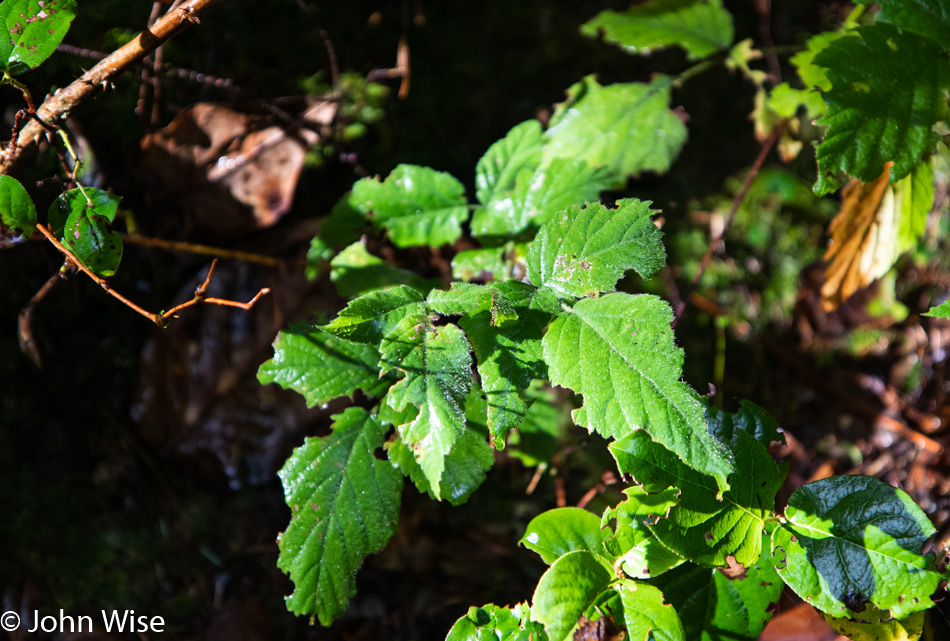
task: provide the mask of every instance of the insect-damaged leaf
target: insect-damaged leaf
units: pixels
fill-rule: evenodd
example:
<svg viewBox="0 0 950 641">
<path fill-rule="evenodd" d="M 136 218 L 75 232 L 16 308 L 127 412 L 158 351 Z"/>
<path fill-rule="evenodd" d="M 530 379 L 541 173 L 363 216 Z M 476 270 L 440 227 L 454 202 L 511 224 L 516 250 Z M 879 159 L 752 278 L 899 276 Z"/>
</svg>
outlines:
<svg viewBox="0 0 950 641">
<path fill-rule="evenodd" d="M 0 5 L 0 27 L 4 36 L 0 38 L 0 71 L 15 75 L 37 67 L 51 55 L 67 33 L 76 11 L 76 2 L 72 0 L 4 0 Z"/>
<path fill-rule="evenodd" d="M 525 604 L 519 604 L 510 609 L 493 605 L 487 605 L 480 608 L 473 607 L 469 609 L 468 613 L 457 621 L 449 632 L 446 641 L 548 641 L 543 628 L 539 623 L 531 621 L 529 607 Z"/>
<path fill-rule="evenodd" d="M 607 437 L 621 438 L 641 428 L 682 459 L 686 465 L 714 477 L 721 491 L 729 488 L 727 477 L 735 468 L 726 449 L 708 433 L 702 404 L 697 393 L 681 381 L 683 358 L 682 350 L 675 346 L 671 329 L 672 311 L 666 303 L 655 296 L 616 293 L 580 300 L 570 313 L 564 313 L 551 324 L 543 340 L 544 356 L 552 383 L 569 388 L 584 397 L 584 406 L 575 412 L 575 421 Z"/>
<path fill-rule="evenodd" d="M 763 445 L 757 442 L 750 433 L 739 430 L 730 444 L 735 462 L 735 472 L 728 477 L 729 489 L 722 494 L 722 500 L 717 500 L 717 487 L 715 479 L 689 467 L 642 432 L 636 432 L 610 445 L 621 472 L 632 475 L 648 493 L 662 492 L 670 488 L 681 489 L 680 501 L 670 509 L 667 517 L 647 526 L 663 544 L 681 556 L 696 563 L 713 566 L 725 566 L 729 555 L 742 565 L 754 563 L 760 555 L 765 520 L 773 511 L 776 494 L 784 478 L 785 470 L 774 462 Z M 631 496 L 628 501 L 636 500 L 640 497 Z"/>
<path fill-rule="evenodd" d="M 289 574 L 295 585 L 294 593 L 287 599 L 287 607 L 296 614 L 316 614 L 322 625 L 328 625 L 345 611 L 348 600 L 355 592 L 355 573 L 367 555 L 380 550 L 396 530 L 400 502 L 401 476 L 388 462 L 375 459 L 373 451 L 382 446 L 385 429 L 361 408 L 350 408 L 334 417 L 333 433 L 323 438 L 308 438 L 303 446 L 296 449 L 279 474 L 284 487 L 286 501 L 292 512 L 291 523 L 279 539 L 280 553 L 278 567 Z"/>
<path fill-rule="evenodd" d="M 931 598 L 940 583 L 950 576 L 936 570 L 933 553 L 922 554 L 923 545 L 936 530 L 924 513 L 907 494 L 872 477 L 862 476 L 838 476 L 804 485 L 793 494 L 786 510 L 787 522 L 776 529 L 772 536 L 773 561 L 781 577 L 797 594 L 817 608 L 835 617 L 851 616 L 864 610 L 868 602 L 898 619 L 933 606 Z"/>
<path fill-rule="evenodd" d="M 50 206 L 48 216 L 55 233 L 62 233 L 62 243 L 88 268 L 101 277 L 109 277 L 115 273 L 121 261 L 123 250 L 121 235 L 112 230 L 112 222 L 116 215 L 120 198 L 103 190 L 87 187 L 82 189 L 76 188 L 63 193 Z"/>
<path fill-rule="evenodd" d="M 589 204 L 584 208 L 572 207 L 560 213 L 551 221 L 543 226 L 534 241 L 529 244 L 527 262 L 529 279 L 538 287 L 546 286 L 563 295 L 577 297 L 591 296 L 614 289 L 617 282 L 627 270 L 633 269 L 648 279 L 665 264 L 665 254 L 661 240 L 662 232 L 652 223 L 649 203 L 633 199 L 618 200 L 618 209 L 611 210 L 598 203 Z"/>
</svg>

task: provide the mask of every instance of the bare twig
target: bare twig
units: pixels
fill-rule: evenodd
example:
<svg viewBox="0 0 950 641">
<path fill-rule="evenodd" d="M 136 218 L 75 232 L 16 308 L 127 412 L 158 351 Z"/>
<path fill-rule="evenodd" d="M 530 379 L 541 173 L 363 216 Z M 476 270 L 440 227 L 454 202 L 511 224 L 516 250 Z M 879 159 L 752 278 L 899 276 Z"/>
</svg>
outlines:
<svg viewBox="0 0 950 641">
<path fill-rule="evenodd" d="M 37 118 L 48 126 L 57 127 L 73 109 L 107 85 L 117 75 L 139 61 L 149 53 L 191 24 L 198 24 L 201 15 L 223 0 L 189 0 L 157 21 L 152 28 L 144 31 L 131 41 L 118 49 L 68 86 L 59 90 L 45 100 L 36 113 Z M 0 161 L 0 174 L 8 174 L 26 149 L 35 144 L 44 132 L 44 127 L 34 120 L 27 124 L 21 131 L 16 145 L 9 145 Z"/>
<path fill-rule="evenodd" d="M 692 294 L 712 259 L 713 254 L 723 245 L 724 238 L 731 225 L 740 206 L 769 153 L 776 143 L 785 129 L 786 121 L 782 119 L 773 129 L 768 139 L 764 142 L 759 154 L 732 202 L 722 229 L 716 238 L 712 240 L 705 254 L 700 262 L 698 269 L 689 286 L 688 293 L 682 297 L 675 309 L 675 316 L 676 322 L 680 319 L 686 307 L 686 301 L 690 299 Z"/>
<path fill-rule="evenodd" d="M 38 368 L 42 368 L 42 361 L 32 333 L 32 315 L 36 306 L 64 276 L 57 270 L 33 296 L 25 308 L 19 313 L 18 322 L 18 335 L 20 348 L 22 352 L 29 356 Z"/>
<path fill-rule="evenodd" d="M 223 258 L 233 259 L 262 265 L 270 267 L 281 267 L 288 264 L 301 267 L 305 265 L 305 261 L 287 260 L 256 253 L 177 241 L 173 241 L 136 235 L 121 234 L 123 241 L 127 243 L 143 246 L 154 247 L 170 251 L 177 251 Z"/>
<path fill-rule="evenodd" d="M 194 298 L 187 302 L 176 306 L 167 312 L 151 313 L 136 304 L 118 292 L 111 288 L 107 281 L 90 270 L 67 248 L 61 243 L 45 228 L 38 223 L 36 227 L 66 258 L 67 264 L 80 270 L 88 276 L 109 294 L 124 304 L 162 328 L 166 327 L 171 319 L 177 317 L 177 312 L 199 303 L 204 303 L 235 307 L 245 310 L 251 309 L 261 297 L 269 293 L 270 288 L 262 288 L 248 303 L 209 297 L 205 295 L 217 260 L 214 260 L 205 281 L 196 291 Z"/>
</svg>

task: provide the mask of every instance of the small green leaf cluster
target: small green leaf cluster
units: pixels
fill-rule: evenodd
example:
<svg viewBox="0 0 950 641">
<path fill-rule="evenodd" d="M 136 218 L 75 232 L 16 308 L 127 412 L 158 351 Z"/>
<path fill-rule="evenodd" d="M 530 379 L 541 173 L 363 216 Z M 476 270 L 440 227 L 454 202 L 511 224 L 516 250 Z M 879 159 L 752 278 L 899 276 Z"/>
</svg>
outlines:
<svg viewBox="0 0 950 641">
<path fill-rule="evenodd" d="M 80 262 L 98 276 L 108 277 L 114 274 L 121 260 L 123 247 L 120 235 L 111 229 L 120 199 L 105 191 L 90 187 L 77 187 L 60 195 L 49 208 L 48 221 L 53 233 Z M 3 82 L 26 89 L 12 77 L 37 67 L 53 53 L 68 31 L 76 12 L 76 2 L 72 0 L 3 0 L 0 4 L 0 21 L 9 37 L 0 38 L 0 58 L 2 62 Z M 33 203 L 23 186 L 14 178 L 2 174 L 0 178 L 0 248 L 16 245 L 30 237 L 37 225 L 37 213 Z"/>
<path fill-rule="evenodd" d="M 806 89 L 794 90 L 785 85 L 777 87 L 771 101 L 778 113 L 787 117 L 793 116 L 799 105 L 804 105 L 810 117 L 819 117 L 818 124 L 827 127 L 822 140 L 817 146 L 818 180 L 815 186 L 816 193 L 825 194 L 841 186 L 844 174 L 868 182 L 880 176 L 886 162 L 892 161 L 891 179 L 894 183 L 907 176 L 930 158 L 940 137 L 937 126 L 947 118 L 947 95 L 950 89 L 950 16 L 945 3 L 938 0 L 924 0 L 908 3 L 901 0 L 885 0 L 871 24 L 860 25 L 854 20 L 847 21 L 838 32 L 818 34 L 808 41 L 806 50 L 792 58 Z M 868 0 L 859 0 L 859 4 L 868 4 Z"/>
<path fill-rule="evenodd" d="M 481 484 L 497 450 L 512 444 L 533 420 L 554 420 L 545 385 L 567 388 L 581 399 L 572 421 L 605 437 L 622 478 L 629 482 L 623 501 L 600 516 L 573 508 L 553 510 L 532 520 L 521 542 L 549 564 L 528 606 L 472 608 L 451 630 L 448 639 L 567 639 L 588 626 L 619 627 L 632 637 L 675 640 L 754 638 L 764 629 L 784 584 L 830 617 L 879 621 L 910 618 L 934 605 L 931 597 L 948 576 L 922 548 L 935 529 L 906 494 L 870 477 L 837 477 L 798 488 L 785 507 L 775 504 L 787 470 L 768 454 L 769 444 L 784 439 L 774 419 L 751 402 L 732 415 L 712 408 L 682 379 L 683 354 L 674 341 L 672 308 L 657 296 L 616 291 L 618 282 L 630 269 L 648 279 L 666 263 L 650 202 L 624 198 L 609 208 L 595 201 L 601 192 L 645 171 L 667 172 L 687 138 L 684 122 L 670 108 L 670 91 L 679 80 L 657 75 L 651 82 L 602 86 L 591 76 L 574 85 L 544 130 L 539 121 L 522 122 L 489 149 L 477 164 L 475 203 L 470 205 L 458 179 L 431 168 L 400 164 L 388 177 L 360 179 L 327 218 L 308 255 L 310 276 L 324 267 L 349 305 L 327 323 L 298 325 L 280 333 L 257 377 L 300 392 L 311 407 L 358 393 L 359 403 L 334 416 L 331 435 L 306 440 L 280 473 L 293 518 L 279 540 L 279 564 L 296 585 L 286 604 L 294 613 L 315 616 L 326 626 L 342 615 L 355 589 L 355 574 L 366 555 L 382 548 L 396 529 L 402 476 L 435 499 L 460 504 Z M 823 108 L 829 132 L 818 153 L 825 191 L 833 168 L 864 177 L 879 159 L 914 169 L 936 140 L 913 129 L 921 123 L 907 115 L 919 106 L 928 118 L 938 112 L 931 88 L 946 86 L 938 69 L 933 85 L 876 113 L 862 100 L 850 104 L 846 92 L 881 91 L 877 83 L 848 77 L 855 47 L 886 47 L 924 68 L 926 56 L 940 48 L 930 34 L 904 27 L 920 17 L 886 4 L 878 23 L 812 42 L 796 63 L 825 92 L 821 104 L 786 87 L 772 109 Z M 605 12 L 583 27 L 635 53 L 681 45 L 692 60 L 723 51 L 733 40 L 732 20 L 719 0 L 652 0 L 622 12 Z M 467 228 L 481 246 L 455 255 L 451 288 L 375 256 L 361 236 L 368 233 L 398 251 L 455 244 Z M 865 137 L 886 135 L 886 140 L 916 141 L 903 160 L 869 156 Z M 884 112 L 885 126 L 838 143 L 849 104 L 863 127 Z M 747 68 L 753 54 L 747 41 L 734 46 L 729 59 L 762 86 L 761 73 Z"/>
<path fill-rule="evenodd" d="M 754 639 L 765 629 L 785 584 L 836 622 L 854 619 L 867 627 L 891 625 L 889 621 L 911 619 L 934 604 L 931 597 L 948 575 L 936 567 L 933 555 L 920 552 L 935 528 L 906 494 L 871 477 L 843 476 L 810 483 L 793 493 L 783 516 L 775 511 L 775 499 L 787 471 L 767 454 L 768 443 L 784 440 L 774 420 L 761 408 L 747 401 L 735 415 L 706 407 L 707 433 L 728 450 L 733 467 L 724 492 L 713 475 L 691 467 L 643 431 L 633 432 L 609 445 L 620 471 L 637 482 L 625 490 L 626 499 L 599 517 L 578 508 L 561 508 L 542 513 L 529 524 L 521 543 L 549 565 L 532 596 L 531 619 L 542 624 L 549 641 L 568 639 L 588 621 L 606 620 L 637 638 L 670 639 Z M 449 634 L 450 640 L 462 624 L 463 618 Z"/>
</svg>

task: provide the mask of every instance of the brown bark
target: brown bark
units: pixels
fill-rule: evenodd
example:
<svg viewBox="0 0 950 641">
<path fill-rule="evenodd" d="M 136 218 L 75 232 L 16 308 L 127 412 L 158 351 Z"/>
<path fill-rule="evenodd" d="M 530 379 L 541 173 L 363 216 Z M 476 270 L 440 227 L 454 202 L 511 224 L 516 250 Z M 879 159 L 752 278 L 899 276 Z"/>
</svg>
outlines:
<svg viewBox="0 0 950 641">
<path fill-rule="evenodd" d="M 69 85 L 47 97 L 37 111 L 37 117 L 49 126 L 58 127 L 70 111 L 106 86 L 117 75 L 131 66 L 191 24 L 199 24 L 201 15 L 223 0 L 187 0 L 157 21 L 131 41 L 115 51 Z M 26 149 L 35 144 L 46 129 L 32 118 L 20 133 L 15 147 L 7 146 L 0 161 L 0 174 L 9 174 Z"/>
</svg>

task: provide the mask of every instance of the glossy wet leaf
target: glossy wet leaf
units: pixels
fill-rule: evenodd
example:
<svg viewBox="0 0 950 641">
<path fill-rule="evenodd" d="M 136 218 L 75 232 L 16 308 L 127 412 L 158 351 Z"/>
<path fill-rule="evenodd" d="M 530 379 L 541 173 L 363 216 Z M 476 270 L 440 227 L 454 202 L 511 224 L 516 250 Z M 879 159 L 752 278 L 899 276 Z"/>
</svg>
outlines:
<svg viewBox="0 0 950 641">
<path fill-rule="evenodd" d="M 396 529 L 400 506 L 401 476 L 388 462 L 375 459 L 374 451 L 382 446 L 385 429 L 361 408 L 350 408 L 334 417 L 333 433 L 323 438 L 308 438 L 303 446 L 296 449 L 279 474 L 284 487 L 286 501 L 292 512 L 291 522 L 279 539 L 280 555 L 277 567 L 289 574 L 295 585 L 294 593 L 287 600 L 287 608 L 297 614 L 315 614 L 323 625 L 329 625 L 345 611 L 348 600 L 355 592 L 355 573 L 367 555 L 382 549 Z"/>
<path fill-rule="evenodd" d="M 542 339 L 545 328 L 551 320 L 558 305 L 556 297 L 549 289 L 538 289 L 517 281 L 507 281 L 493 285 L 510 307 L 506 317 L 493 306 L 488 309 L 476 310 L 463 316 L 458 323 L 472 344 L 482 388 L 487 398 L 487 426 L 496 447 L 503 450 L 507 434 L 519 425 L 527 412 L 528 406 L 522 396 L 533 380 L 546 377 L 546 369 L 542 353 Z M 515 317 L 517 321 L 501 321 Z"/>
<path fill-rule="evenodd" d="M 384 337 L 394 329 L 407 316 L 416 316 L 427 313 L 423 296 L 417 289 L 404 285 L 397 285 L 369 293 L 354 299 L 339 313 L 337 317 L 323 328 L 332 334 L 358 342 L 379 345 Z"/>
<path fill-rule="evenodd" d="M 381 395 L 393 383 L 392 379 L 381 379 L 379 373 L 379 353 L 375 346 L 353 342 L 326 332 L 318 328 L 303 325 L 279 332 L 274 342 L 274 357 L 261 365 L 258 371 L 258 379 L 262 384 L 275 383 L 286 389 L 292 389 L 303 395 L 309 408 L 324 403 L 341 396 L 350 396 L 359 388 L 371 396 Z"/>
<path fill-rule="evenodd" d="M 613 578 L 612 570 L 606 559 L 586 551 L 577 551 L 567 553 L 552 564 L 539 581 L 532 600 L 532 619 L 543 624 L 550 641 L 562 641 L 569 638 L 579 619 L 593 603 Z"/>
<path fill-rule="evenodd" d="M 706 407 L 706 415 L 710 433 L 722 442 L 731 442 L 734 438 L 737 430 L 742 430 L 751 435 L 759 442 L 766 446 L 773 442 L 785 443 L 785 437 L 775 419 L 762 407 L 750 401 L 744 400 L 740 402 L 740 409 L 734 413 L 725 412 L 711 405 Z"/>
<path fill-rule="evenodd" d="M 665 518 L 671 508 L 678 504 L 680 489 L 674 488 L 648 495 L 641 486 L 630 486 L 623 491 L 628 498 L 613 508 L 607 508 L 602 517 L 602 525 L 607 526 L 612 522 L 614 534 L 605 541 L 605 547 L 610 554 L 620 558 L 620 567 L 629 578 L 646 579 L 658 576 L 683 563 L 684 559 L 658 541 L 646 524 L 655 522 L 660 518 Z"/>
<path fill-rule="evenodd" d="M 679 555 L 693 562 L 713 566 L 726 566 L 728 556 L 734 556 L 738 563 L 745 565 L 755 562 L 761 553 L 761 543 L 766 519 L 773 513 L 776 494 L 784 478 L 785 470 L 776 464 L 765 448 L 746 432 L 739 431 L 730 445 L 734 458 L 735 472 L 728 477 L 729 489 L 717 500 L 718 487 L 712 477 L 688 467 L 673 454 L 647 437 L 643 432 L 634 433 L 610 445 L 620 470 L 631 475 L 650 493 L 676 488 L 681 490 L 679 502 L 669 510 L 668 517 L 648 526 L 658 540 Z"/>
<path fill-rule="evenodd" d="M 597 200 L 600 192 L 610 187 L 615 181 L 613 175 L 605 169 L 593 167 L 584 161 L 565 158 L 553 158 L 544 166 L 534 170 L 522 169 L 510 191 L 496 192 L 486 205 L 476 210 L 471 223 L 472 234 L 477 237 L 507 237 L 514 236 L 532 226 L 538 226 L 556 217 L 556 213 L 571 206 Z"/>
<path fill-rule="evenodd" d="M 358 241 L 339 252 L 331 261 L 330 279 L 335 285 L 340 296 L 347 298 L 361 296 L 372 291 L 400 284 L 408 285 L 420 291 L 426 291 L 437 283 L 419 276 L 414 272 L 391 265 L 368 251 L 363 243 Z"/>
<path fill-rule="evenodd" d="M 4 175 L 0 175 L 0 249 L 14 246 L 21 243 L 31 236 L 35 228 L 37 217 L 36 210 L 30 197 L 23 186 L 14 178 Z"/>
<path fill-rule="evenodd" d="M 566 296 L 583 297 L 614 290 L 617 282 L 627 270 L 635 270 L 645 278 L 649 278 L 665 264 L 665 252 L 661 240 L 662 232 L 652 223 L 650 203 L 632 199 L 619 200 L 617 209 L 609 209 L 598 203 L 592 203 L 583 208 L 572 207 L 558 214 L 555 219 L 543 226 L 529 246 L 527 259 L 528 275 L 532 283 L 539 287 L 546 286 Z"/>
<path fill-rule="evenodd" d="M 627 83 L 602 86 L 590 75 L 569 91 L 569 100 L 559 106 L 546 133 L 548 140 L 543 153 L 544 159 L 563 158 L 582 160 L 595 167 L 606 167 L 620 183 L 630 175 L 638 175 L 645 171 L 663 172 L 667 171 L 686 140 L 687 130 L 681 119 L 669 108 L 671 80 L 659 75 L 651 84 Z"/>
<path fill-rule="evenodd" d="M 731 579 L 720 569 L 705 568 L 691 564 L 685 564 L 665 574 L 654 582 L 680 614 L 686 639 L 690 641 L 734 641 L 738 639 L 755 639 L 763 632 L 777 607 L 784 584 L 770 562 L 770 554 L 766 540 L 762 556 L 746 569 L 744 576 Z"/>
<path fill-rule="evenodd" d="M 672 311 L 666 303 L 655 296 L 615 293 L 578 301 L 570 313 L 564 313 L 551 324 L 543 340 L 544 357 L 551 382 L 583 395 L 585 405 L 575 412 L 575 421 L 607 437 L 621 438 L 637 430 L 644 430 L 683 460 L 686 465 L 714 477 L 721 491 L 728 488 L 727 477 L 734 469 L 727 450 L 708 434 L 702 404 L 697 393 L 681 381 L 683 354 L 675 345 L 671 327 Z"/>
<path fill-rule="evenodd" d="M 545 563 L 549 565 L 568 552 L 583 550 L 599 554 L 604 554 L 603 543 L 610 533 L 601 529 L 601 519 L 594 514 L 580 508 L 566 507 L 546 511 L 532 519 L 519 543 L 525 547 L 537 553 Z"/>
<path fill-rule="evenodd" d="M 827 76 L 833 87 L 823 95 L 830 112 L 818 122 L 828 128 L 816 151 L 819 167 L 819 178 L 815 188 L 817 194 L 825 194 L 838 186 L 837 172 L 843 172 L 869 183 L 882 173 L 886 162 L 893 161 L 892 180 L 898 180 L 909 174 L 932 149 L 938 137 L 932 128 L 947 112 L 946 90 L 950 87 L 950 59 L 935 42 L 881 23 L 857 28 L 845 37 L 836 40 L 815 57 L 815 63 L 827 68 Z"/>
<path fill-rule="evenodd" d="M 0 70 L 11 75 L 16 75 L 37 67 L 53 53 L 66 34 L 76 13 L 76 2 L 72 0 L 4 0 L 0 5 L 0 26 L 5 37 L 0 38 Z"/>
<path fill-rule="evenodd" d="M 467 425 L 457 436 L 448 453 L 443 456 L 444 468 L 441 475 L 438 490 L 434 490 L 413 450 L 401 440 L 387 444 L 387 451 L 391 462 L 412 480 L 420 492 L 429 494 L 431 498 L 438 500 L 446 500 L 453 505 L 463 504 L 485 479 L 487 471 L 493 463 L 493 453 L 484 435 Z"/>
<path fill-rule="evenodd" d="M 590 36 L 603 35 L 605 41 L 615 43 L 629 53 L 649 55 L 652 51 L 671 46 L 679 46 L 686 50 L 689 59 L 703 58 L 729 46 L 733 39 L 733 28 L 731 15 L 722 6 L 721 0 L 652 0 L 635 5 L 624 11 L 603 11 L 580 28 L 583 34 Z"/>
<path fill-rule="evenodd" d="M 384 337 L 380 351 L 383 373 L 395 370 L 403 373 L 404 378 L 391 388 L 385 402 L 398 411 L 411 404 L 420 410 L 413 422 L 398 427 L 400 437 L 414 453 L 434 495 L 442 496 L 441 484 L 446 468 L 446 458 L 453 450 L 465 427 L 465 398 L 472 385 L 470 345 L 461 330 L 454 325 L 432 326 L 424 315 L 406 317 Z"/>
<path fill-rule="evenodd" d="M 875 15 L 875 21 L 889 23 L 903 30 L 910 31 L 928 37 L 947 48 L 950 44 L 950 6 L 943 0 L 875 0 L 881 7 Z M 860 4 L 869 4 L 871 0 L 855 0 Z"/>
<path fill-rule="evenodd" d="M 798 489 L 791 497 L 786 512 L 787 523 L 777 528 L 772 536 L 773 560 L 782 578 L 797 594 L 817 608 L 835 617 L 850 616 L 863 610 L 868 602 L 898 618 L 927 609 L 933 605 L 931 596 L 948 576 L 935 570 L 933 553 L 921 554 L 924 543 L 935 530 L 928 518 L 907 494 L 872 477 L 860 476 L 839 476 L 810 483 Z"/>
<path fill-rule="evenodd" d="M 453 625 L 445 641 L 546 641 L 546 637 L 542 624 L 530 621 L 530 608 L 525 604 L 519 604 L 510 609 L 490 604 L 479 608 L 473 607 Z"/>
<path fill-rule="evenodd" d="M 121 261 L 123 250 L 121 235 L 111 229 L 121 198 L 96 188 L 86 187 L 81 190 L 77 188 L 63 193 L 50 207 L 51 224 L 55 230 L 59 228 L 63 214 L 67 214 L 62 229 L 62 242 L 82 263 L 99 276 L 106 278 L 115 273 Z"/>
<path fill-rule="evenodd" d="M 354 184 L 349 203 L 369 219 L 376 228 L 386 229 L 393 243 L 399 247 L 430 245 L 435 246 L 453 243 L 461 236 L 461 226 L 468 218 L 468 211 L 462 184 L 450 175 L 427 167 L 403 164 L 396 167 L 384 181 L 372 178 L 363 179 Z"/>
<path fill-rule="evenodd" d="M 614 586 L 614 590 L 619 594 L 622 605 L 622 618 L 627 631 L 627 639 L 652 639 L 656 641 L 685 641 L 683 626 L 676 610 L 667 602 L 663 593 L 652 585 L 625 579 Z"/>
</svg>

